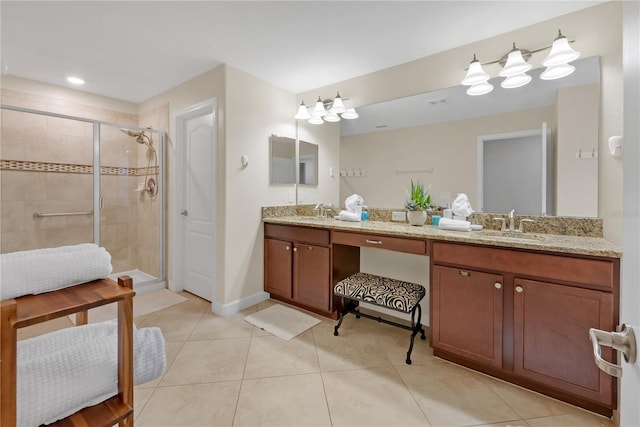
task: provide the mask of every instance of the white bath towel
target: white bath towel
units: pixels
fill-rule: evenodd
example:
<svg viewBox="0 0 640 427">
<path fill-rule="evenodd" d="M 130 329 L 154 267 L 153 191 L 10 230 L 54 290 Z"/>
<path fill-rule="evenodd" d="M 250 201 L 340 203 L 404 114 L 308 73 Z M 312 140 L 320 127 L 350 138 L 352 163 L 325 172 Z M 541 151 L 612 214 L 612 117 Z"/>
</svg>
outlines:
<svg viewBox="0 0 640 427">
<path fill-rule="evenodd" d="M 446 230 L 467 231 L 471 231 L 471 225 L 469 221 L 464 221 L 445 218 L 439 218 L 438 228 Z"/>
<path fill-rule="evenodd" d="M 37 337 L 18 342 L 17 355 L 17 426 L 22 427 L 30 427 L 50 423 L 65 417 L 85 407 L 94 405 L 117 394 L 117 323 L 112 321 L 64 329 Z M 159 328 L 142 328 L 134 331 L 134 384 L 139 385 L 159 377 L 165 370 L 166 362 L 164 338 Z"/>
<path fill-rule="evenodd" d="M 105 249 L 94 244 L 83 244 L 75 246 L 65 246 L 57 248 L 41 249 L 3 254 L 0 254 L 0 300 L 15 298 L 25 295 L 42 293 L 67 287 L 97 279 L 106 277 L 112 272 L 111 256 Z"/>
<path fill-rule="evenodd" d="M 356 214 L 356 213 L 345 210 L 343 210 L 339 213 L 338 217 L 340 220 L 357 222 L 361 221 L 361 215 Z"/>
</svg>

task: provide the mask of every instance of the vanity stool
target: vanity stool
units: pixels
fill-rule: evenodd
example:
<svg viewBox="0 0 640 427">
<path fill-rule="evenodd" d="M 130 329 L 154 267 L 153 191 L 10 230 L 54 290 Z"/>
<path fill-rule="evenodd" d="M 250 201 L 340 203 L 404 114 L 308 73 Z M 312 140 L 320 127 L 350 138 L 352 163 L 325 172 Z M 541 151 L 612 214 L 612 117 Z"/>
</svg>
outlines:
<svg viewBox="0 0 640 427">
<path fill-rule="evenodd" d="M 409 348 L 407 353 L 406 364 L 412 364 L 410 359 L 415 337 L 420 331 L 422 340 L 426 340 L 425 331 L 421 323 L 421 312 L 420 301 L 424 298 L 426 291 L 424 287 L 420 285 L 365 273 L 358 272 L 338 282 L 334 288 L 334 295 L 342 298 L 344 308 L 340 314 L 340 318 L 334 330 L 334 336 L 339 336 L 338 330 L 342 323 L 345 315 L 349 313 L 355 314 L 356 318 L 364 317 L 412 331 Z M 398 323 L 360 312 L 358 308 L 359 302 L 365 302 L 377 306 L 405 313 L 411 313 L 411 326 Z M 417 319 L 414 323 L 416 310 L 418 314 Z M 345 299 L 350 301 L 345 303 Z"/>
</svg>

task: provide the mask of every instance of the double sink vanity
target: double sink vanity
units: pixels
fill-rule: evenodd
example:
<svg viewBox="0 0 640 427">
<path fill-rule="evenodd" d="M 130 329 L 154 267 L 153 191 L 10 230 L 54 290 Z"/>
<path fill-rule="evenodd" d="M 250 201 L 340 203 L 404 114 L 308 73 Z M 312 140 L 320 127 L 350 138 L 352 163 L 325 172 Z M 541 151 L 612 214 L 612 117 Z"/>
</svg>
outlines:
<svg viewBox="0 0 640 427">
<path fill-rule="evenodd" d="M 300 215 L 284 210 L 265 208 L 263 212 L 264 232 L 264 288 L 274 298 L 335 319 L 340 312 L 340 300 L 333 297 L 333 285 L 360 270 L 360 248 L 373 248 L 422 255 L 429 264 L 429 338 L 434 355 L 542 393 L 608 416 L 616 406 L 616 382 L 612 377 L 599 370 L 594 362 L 589 328 L 613 331 L 618 322 L 620 266 L 621 249 L 602 238 L 553 234 L 515 233 L 487 230 L 466 232 L 441 230 L 431 226 L 414 227 L 407 224 L 382 221 L 350 222 Z M 603 359 L 614 362 L 614 354 L 610 348 L 603 348 Z"/>
</svg>

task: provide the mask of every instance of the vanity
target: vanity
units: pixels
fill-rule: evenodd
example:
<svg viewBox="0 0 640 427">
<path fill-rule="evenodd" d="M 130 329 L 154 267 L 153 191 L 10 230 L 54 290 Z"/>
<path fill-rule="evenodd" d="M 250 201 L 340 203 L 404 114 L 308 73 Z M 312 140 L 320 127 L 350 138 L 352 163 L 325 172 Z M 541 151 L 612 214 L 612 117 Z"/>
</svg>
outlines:
<svg viewBox="0 0 640 427">
<path fill-rule="evenodd" d="M 621 249 L 601 238 L 541 234 L 507 235 L 493 230 L 465 232 L 441 230 L 429 226 L 415 227 L 402 223 L 371 221 L 352 223 L 310 216 L 284 215 L 264 218 L 264 266 L 265 289 L 274 298 L 335 319 L 341 309 L 339 299 L 333 297 L 333 285 L 360 270 L 360 248 L 372 248 L 423 255 L 429 266 L 429 338 L 434 355 L 610 417 L 616 405 L 616 381 L 595 366 L 589 334 L 589 327 L 613 331 L 618 322 L 619 290 Z M 603 348 L 603 357 L 609 361 L 615 361 L 611 348 Z"/>
</svg>

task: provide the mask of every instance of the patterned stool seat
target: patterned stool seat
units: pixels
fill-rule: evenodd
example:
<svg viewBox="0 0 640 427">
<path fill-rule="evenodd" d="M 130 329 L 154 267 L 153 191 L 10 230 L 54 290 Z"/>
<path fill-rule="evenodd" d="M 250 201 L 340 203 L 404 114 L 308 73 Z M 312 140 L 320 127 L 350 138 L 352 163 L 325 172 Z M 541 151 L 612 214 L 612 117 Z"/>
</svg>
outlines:
<svg viewBox="0 0 640 427">
<path fill-rule="evenodd" d="M 334 294 L 337 296 L 368 303 L 405 313 L 411 313 L 418 303 L 424 298 L 426 291 L 424 287 L 418 284 L 411 283 L 365 273 L 359 272 L 337 283 L 334 288 Z"/>
</svg>

